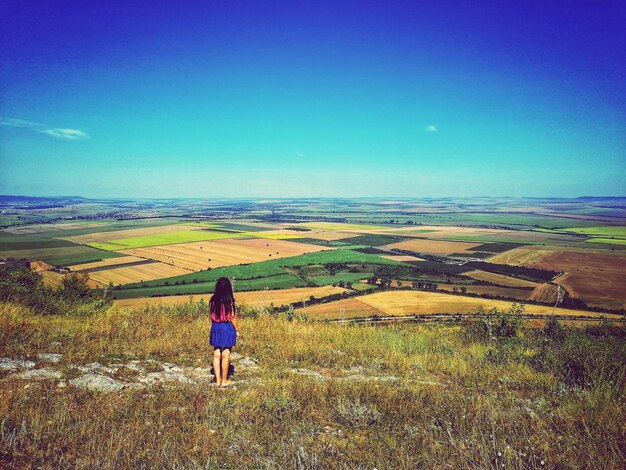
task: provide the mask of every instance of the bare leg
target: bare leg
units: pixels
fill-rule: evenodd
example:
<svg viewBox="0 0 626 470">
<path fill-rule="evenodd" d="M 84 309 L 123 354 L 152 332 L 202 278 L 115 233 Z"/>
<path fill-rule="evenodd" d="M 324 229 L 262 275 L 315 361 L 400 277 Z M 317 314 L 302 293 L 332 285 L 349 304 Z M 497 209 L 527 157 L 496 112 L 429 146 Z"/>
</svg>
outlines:
<svg viewBox="0 0 626 470">
<path fill-rule="evenodd" d="M 215 349 L 213 355 L 213 366 L 216 382 L 218 386 L 221 384 L 221 352 L 219 349 Z"/>
<path fill-rule="evenodd" d="M 221 379 L 222 377 L 221 385 L 224 386 L 230 385 L 232 382 L 228 378 L 228 374 L 230 362 L 230 349 L 223 349 L 221 356 Z"/>
</svg>

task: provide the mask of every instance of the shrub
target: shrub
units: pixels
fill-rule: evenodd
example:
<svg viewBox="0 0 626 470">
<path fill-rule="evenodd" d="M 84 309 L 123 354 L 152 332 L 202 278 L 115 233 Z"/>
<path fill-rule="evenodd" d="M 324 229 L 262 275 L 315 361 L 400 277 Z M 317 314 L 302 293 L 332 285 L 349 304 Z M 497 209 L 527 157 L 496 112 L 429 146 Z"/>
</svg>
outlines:
<svg viewBox="0 0 626 470">
<path fill-rule="evenodd" d="M 340 399 L 335 408 L 335 417 L 340 423 L 354 427 L 366 427 L 377 423 L 382 419 L 383 415 L 377 410 L 375 406 L 371 407 L 360 403 L 360 399 L 354 402 L 350 402 Z"/>
</svg>

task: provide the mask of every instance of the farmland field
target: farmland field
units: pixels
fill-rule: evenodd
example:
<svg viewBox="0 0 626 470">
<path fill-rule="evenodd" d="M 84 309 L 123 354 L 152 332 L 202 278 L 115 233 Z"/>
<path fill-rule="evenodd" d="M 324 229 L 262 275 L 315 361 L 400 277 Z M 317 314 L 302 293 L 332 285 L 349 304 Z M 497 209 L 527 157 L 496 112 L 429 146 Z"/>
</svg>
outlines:
<svg viewBox="0 0 626 470">
<path fill-rule="evenodd" d="M 146 281 L 188 273 L 188 270 L 169 265 L 164 263 L 154 262 L 137 265 L 119 267 L 113 266 L 106 270 L 100 270 L 89 272 L 89 278 L 103 285 L 107 285 L 110 283 L 117 285 Z"/>
<path fill-rule="evenodd" d="M 155 246 L 120 251 L 120 253 L 156 260 L 194 271 L 246 263 L 254 263 L 267 260 L 271 258 L 281 258 L 329 249 L 324 247 L 273 239 L 254 239 L 224 238 L 224 239 L 190 243 Z"/>
<path fill-rule="evenodd" d="M 581 299 L 589 305 L 617 309 L 626 308 L 626 284 L 624 279 L 626 271 L 626 256 L 595 253 L 575 252 L 562 251 L 543 258 L 534 264 L 534 267 L 551 269 L 557 267 L 566 273 L 556 281 L 564 287 L 572 297 Z"/>
<path fill-rule="evenodd" d="M 530 287 L 535 288 L 538 284 L 535 282 L 494 273 L 477 270 L 467 272 L 464 275 L 480 281 L 484 281 L 504 286 L 515 287 Z"/>
<path fill-rule="evenodd" d="M 506 301 L 468 297 L 446 294 L 404 290 L 406 291 L 386 291 L 369 294 L 358 297 L 358 301 L 364 303 L 377 310 L 389 315 L 431 314 L 436 313 L 473 313 L 481 306 L 487 309 L 495 307 L 507 310 L 513 304 Z M 354 316 L 361 316 L 358 309 L 342 311 L 344 307 L 343 300 L 307 307 L 307 314 L 313 318 L 334 318 Z M 597 312 L 556 308 L 555 315 L 577 315 L 599 317 Z M 525 308 L 525 313 L 537 313 L 548 314 L 552 311 L 550 307 L 527 304 Z M 619 318 L 618 314 L 613 317 Z M 302 308 L 296 311 L 301 312 Z"/>
<path fill-rule="evenodd" d="M 99 242 L 89 242 L 87 245 L 104 250 L 117 251 L 126 249 L 147 247 L 160 245 L 202 241 L 244 236 L 240 233 L 217 232 L 205 230 L 187 230 L 183 231 L 175 231 L 168 233 L 157 234 L 135 237 L 121 238 L 117 238 Z"/>
<path fill-rule="evenodd" d="M 364 284 L 361 280 L 374 278 L 396 290 L 400 278 L 403 288 L 430 285 L 447 290 L 470 295 L 554 301 L 554 282 L 562 284 L 570 303 L 614 310 L 625 307 L 622 255 L 626 220 L 618 217 L 621 201 L 586 201 L 582 207 L 576 200 L 517 200 L 509 198 L 450 199 L 434 200 L 330 200 L 160 201 L 78 202 L 37 210 L 12 209 L 16 215 L 7 215 L 16 225 L 0 232 L 0 260 L 15 258 L 48 263 L 53 266 L 71 266 L 74 271 L 86 272 L 100 285 L 114 283 L 113 297 L 127 299 L 169 295 L 208 294 L 219 276 L 231 277 L 241 293 L 268 288 L 278 290 L 338 285 L 351 287 L 352 294 L 378 289 L 377 284 Z M 351 308 L 364 302 L 350 298 Z M 615 217 L 605 217 L 608 210 Z M 407 253 L 393 253 L 394 248 Z"/>
<path fill-rule="evenodd" d="M 280 306 L 295 302 L 308 301 L 311 296 L 318 298 L 325 297 L 334 294 L 339 294 L 343 292 L 347 292 L 347 289 L 328 285 L 317 287 L 291 288 L 276 290 L 245 291 L 236 293 L 235 297 L 237 304 L 257 305 L 270 306 L 268 305 Z M 163 297 L 152 297 L 116 300 L 115 304 L 122 307 L 132 307 L 150 304 L 171 305 L 193 301 L 198 301 L 202 299 L 208 301 L 213 293 L 193 295 L 178 295 Z"/>
<path fill-rule="evenodd" d="M 9 258 L 35 260 L 40 260 L 48 262 L 49 264 L 61 266 L 98 261 L 103 259 L 124 256 L 117 253 L 104 251 L 80 245 L 67 247 L 39 248 L 5 251 L 0 251 L 0 259 L 5 258 Z"/>
<path fill-rule="evenodd" d="M 460 242 L 414 239 L 390 244 L 385 246 L 386 249 L 397 249 L 406 250 L 419 253 L 430 253 L 447 255 L 471 250 L 481 244 L 467 243 Z"/>
</svg>

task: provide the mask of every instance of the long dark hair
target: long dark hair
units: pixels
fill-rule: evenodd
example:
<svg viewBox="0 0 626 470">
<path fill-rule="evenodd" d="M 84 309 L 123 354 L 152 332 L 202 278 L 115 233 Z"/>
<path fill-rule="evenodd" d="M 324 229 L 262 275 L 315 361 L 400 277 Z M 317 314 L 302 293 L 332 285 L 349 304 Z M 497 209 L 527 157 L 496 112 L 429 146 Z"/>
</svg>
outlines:
<svg viewBox="0 0 626 470">
<path fill-rule="evenodd" d="M 222 305 L 224 308 L 224 314 L 232 316 L 235 312 L 235 303 L 233 291 L 231 283 L 229 279 L 225 277 L 222 277 L 217 280 L 214 293 L 210 300 L 210 311 L 215 312 L 220 320 L 222 319 Z"/>
</svg>

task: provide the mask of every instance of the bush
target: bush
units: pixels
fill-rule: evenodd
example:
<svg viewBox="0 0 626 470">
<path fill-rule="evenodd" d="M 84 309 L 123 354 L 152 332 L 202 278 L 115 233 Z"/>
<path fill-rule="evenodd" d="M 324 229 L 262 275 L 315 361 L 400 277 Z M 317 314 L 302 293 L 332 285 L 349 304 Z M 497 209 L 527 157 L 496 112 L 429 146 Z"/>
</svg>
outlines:
<svg viewBox="0 0 626 470">
<path fill-rule="evenodd" d="M 377 410 L 375 406 L 371 407 L 360 403 L 360 401 L 350 402 L 340 399 L 335 409 L 335 417 L 340 423 L 355 427 L 366 427 L 377 423 L 382 419 L 383 415 Z"/>
<path fill-rule="evenodd" d="M 522 314 L 524 310 L 524 305 L 514 303 L 507 312 L 494 307 L 486 313 L 482 305 L 477 312 L 478 319 L 470 321 L 464 323 L 462 333 L 463 338 L 467 341 L 487 342 L 496 339 L 511 338 L 516 336 L 522 324 Z"/>
</svg>

